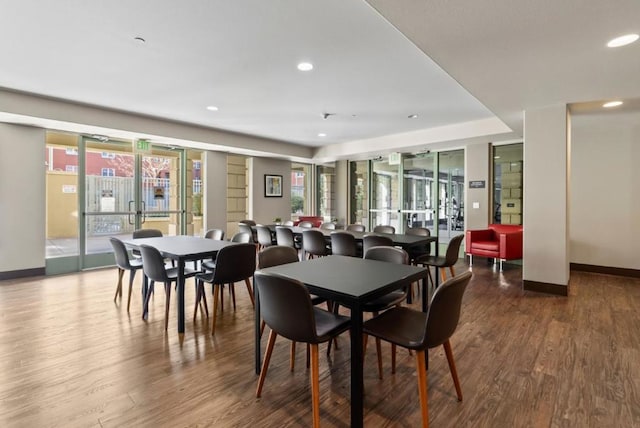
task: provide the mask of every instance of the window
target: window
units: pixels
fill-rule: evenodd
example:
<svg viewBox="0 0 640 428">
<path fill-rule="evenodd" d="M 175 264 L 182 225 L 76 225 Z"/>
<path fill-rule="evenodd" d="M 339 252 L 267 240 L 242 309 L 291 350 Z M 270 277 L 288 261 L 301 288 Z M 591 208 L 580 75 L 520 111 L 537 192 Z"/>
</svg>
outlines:
<svg viewBox="0 0 640 428">
<path fill-rule="evenodd" d="M 316 170 L 317 172 L 317 205 L 318 215 L 323 217 L 324 221 L 328 222 L 336 220 L 335 193 L 335 167 L 333 163 L 328 165 L 318 165 Z"/>
<path fill-rule="evenodd" d="M 292 218 L 296 218 L 300 215 L 309 215 L 312 213 L 311 202 L 311 165 L 292 163 L 291 176 L 291 208 Z"/>
<path fill-rule="evenodd" d="M 493 204 L 492 221 L 495 223 L 510 224 L 522 224 L 523 170 L 523 143 L 498 146 L 494 146 L 493 151 Z"/>
<path fill-rule="evenodd" d="M 116 176 L 115 175 L 115 171 L 114 168 L 102 168 L 101 171 L 101 176 L 112 177 Z"/>
<path fill-rule="evenodd" d="M 193 163 L 193 169 L 196 170 L 200 170 L 201 168 L 201 161 L 198 161 L 194 160 Z"/>
<path fill-rule="evenodd" d="M 70 172 L 77 173 L 78 171 L 78 166 L 76 165 L 65 165 L 65 170 L 66 172 Z"/>
<path fill-rule="evenodd" d="M 101 155 L 102 158 L 107 159 L 115 159 L 115 153 L 107 152 L 102 152 Z"/>
<path fill-rule="evenodd" d="M 78 155 L 78 151 L 77 148 L 67 148 L 66 147 L 65 152 L 67 155 L 72 155 L 76 156 Z"/>
</svg>

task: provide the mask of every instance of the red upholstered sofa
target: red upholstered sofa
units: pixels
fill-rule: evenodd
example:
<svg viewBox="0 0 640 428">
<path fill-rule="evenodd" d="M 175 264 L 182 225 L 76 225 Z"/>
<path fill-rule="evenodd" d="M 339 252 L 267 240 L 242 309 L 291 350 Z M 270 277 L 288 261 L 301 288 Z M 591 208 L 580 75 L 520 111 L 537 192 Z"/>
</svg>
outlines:
<svg viewBox="0 0 640 428">
<path fill-rule="evenodd" d="M 502 262 L 508 260 L 516 260 L 522 258 L 523 246 L 523 225 L 490 224 L 488 229 L 466 231 L 466 252 L 470 257 L 471 263 L 473 255 L 492 258 L 500 261 L 500 269 L 502 272 Z"/>
<path fill-rule="evenodd" d="M 299 216 L 298 220 L 293 222 L 296 227 L 300 222 L 304 221 L 308 221 L 312 223 L 314 227 L 320 227 L 320 226 L 324 221 L 323 217 L 321 216 Z"/>
</svg>

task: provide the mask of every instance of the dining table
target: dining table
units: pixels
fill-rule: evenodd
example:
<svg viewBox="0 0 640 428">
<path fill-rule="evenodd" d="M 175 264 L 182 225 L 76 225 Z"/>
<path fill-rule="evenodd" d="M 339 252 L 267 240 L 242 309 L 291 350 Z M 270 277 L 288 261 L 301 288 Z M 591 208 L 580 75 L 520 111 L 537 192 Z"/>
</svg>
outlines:
<svg viewBox="0 0 640 428">
<path fill-rule="evenodd" d="M 174 261 L 178 270 L 176 290 L 177 298 L 177 314 L 178 332 L 182 339 L 185 329 L 185 306 L 184 297 L 185 281 L 184 272 L 186 262 L 193 261 L 195 262 L 201 260 L 214 257 L 222 248 L 233 245 L 237 245 L 237 243 L 228 241 L 208 239 L 194 236 L 178 235 L 180 236 L 168 236 L 148 238 L 126 239 L 122 241 L 128 248 L 139 250 L 140 245 L 148 245 L 156 248 L 165 259 L 170 259 Z M 143 305 L 142 318 L 147 320 L 148 312 L 148 308 L 144 305 L 148 291 L 148 279 L 144 276 L 142 292 L 143 296 Z"/>
<path fill-rule="evenodd" d="M 427 282 L 428 268 L 345 256 L 330 255 L 323 257 L 262 269 L 262 272 L 273 273 L 303 282 L 311 293 L 349 308 L 351 319 L 351 332 L 350 336 L 351 348 L 350 364 L 351 374 L 351 427 L 363 427 L 363 313 L 362 308 L 364 304 L 395 290 L 399 289 L 419 280 L 423 280 L 422 295 L 424 311 L 427 307 Z M 259 292 L 256 287 L 255 346 L 255 363 L 256 373 L 260 373 L 261 367 L 260 315 Z"/>
</svg>

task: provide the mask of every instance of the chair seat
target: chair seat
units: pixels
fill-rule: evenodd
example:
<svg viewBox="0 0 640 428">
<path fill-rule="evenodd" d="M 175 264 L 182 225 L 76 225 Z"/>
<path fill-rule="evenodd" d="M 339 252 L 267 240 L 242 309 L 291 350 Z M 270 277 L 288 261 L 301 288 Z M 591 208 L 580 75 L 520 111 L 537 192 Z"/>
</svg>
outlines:
<svg viewBox="0 0 640 428">
<path fill-rule="evenodd" d="M 379 312 L 385 310 L 394 306 L 400 303 L 406 299 L 407 292 L 400 290 L 396 290 L 363 305 L 362 310 L 366 312 Z"/>
<path fill-rule="evenodd" d="M 136 270 L 141 269 L 143 265 L 142 264 L 142 258 L 132 258 L 128 260 L 131 267 L 131 269 Z"/>
<path fill-rule="evenodd" d="M 415 259 L 416 264 L 420 264 L 438 267 L 441 267 L 446 266 L 446 258 L 441 256 L 437 256 L 425 255 L 419 257 Z"/>
<path fill-rule="evenodd" d="M 396 307 L 391 309 L 372 319 L 367 321 L 363 325 L 363 330 L 365 334 L 371 335 L 405 348 L 417 350 L 424 348 L 424 337 L 426 329 L 427 319 L 427 313 L 409 309 L 405 307 Z"/>
<path fill-rule="evenodd" d="M 168 268 L 166 271 L 168 276 L 170 280 L 174 281 L 177 280 L 178 274 L 178 268 Z M 194 276 L 199 273 L 199 271 L 185 267 L 184 270 L 184 278 L 189 278 Z"/>
<path fill-rule="evenodd" d="M 205 270 L 212 271 L 215 269 L 216 265 L 215 260 L 209 259 L 205 260 L 203 260 L 201 265 Z"/>
<path fill-rule="evenodd" d="M 486 250 L 492 251 L 499 252 L 499 241 L 476 241 L 471 244 L 471 249 Z"/>
<path fill-rule="evenodd" d="M 315 307 L 313 307 L 316 326 L 316 331 L 318 339 L 317 343 L 321 343 L 327 341 L 350 328 L 350 317 L 332 313 Z"/>
</svg>

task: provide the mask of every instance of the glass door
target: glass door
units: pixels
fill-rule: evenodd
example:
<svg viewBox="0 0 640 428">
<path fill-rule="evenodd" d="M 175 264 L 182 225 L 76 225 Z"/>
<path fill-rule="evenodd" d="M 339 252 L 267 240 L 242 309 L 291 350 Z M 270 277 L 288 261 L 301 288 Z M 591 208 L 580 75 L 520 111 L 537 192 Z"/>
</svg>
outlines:
<svg viewBox="0 0 640 428">
<path fill-rule="evenodd" d="M 397 232 L 402 232 L 399 215 L 399 198 L 400 194 L 399 187 L 399 165 L 389 165 L 388 160 L 373 160 L 372 164 L 371 207 L 369 211 L 371 220 L 370 226 L 371 230 L 377 225 L 389 225 L 394 226 Z"/>
<path fill-rule="evenodd" d="M 437 168 L 436 162 L 437 158 L 435 154 L 425 153 L 426 154 L 407 155 L 403 160 L 404 194 L 402 216 L 405 227 L 424 227 L 429 229 L 432 235 L 437 235 L 433 225 L 437 223 L 435 208 L 437 201 L 435 184 L 434 179 L 434 172 Z"/>
<path fill-rule="evenodd" d="M 438 160 L 438 169 L 439 173 L 438 190 L 439 201 L 438 206 L 438 218 L 440 243 L 447 242 L 454 236 L 464 233 L 464 150 L 457 150 L 446 152 L 440 152 Z"/>
</svg>

